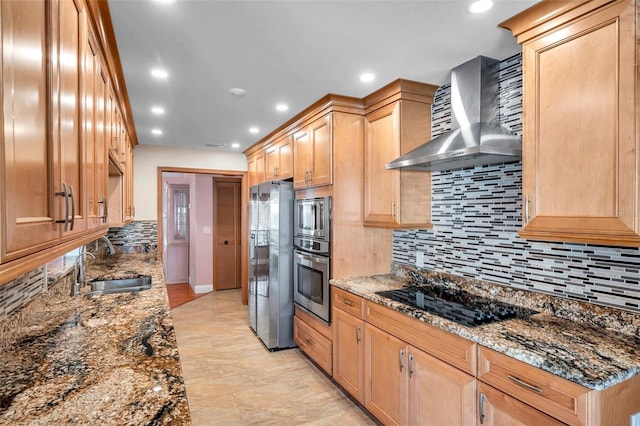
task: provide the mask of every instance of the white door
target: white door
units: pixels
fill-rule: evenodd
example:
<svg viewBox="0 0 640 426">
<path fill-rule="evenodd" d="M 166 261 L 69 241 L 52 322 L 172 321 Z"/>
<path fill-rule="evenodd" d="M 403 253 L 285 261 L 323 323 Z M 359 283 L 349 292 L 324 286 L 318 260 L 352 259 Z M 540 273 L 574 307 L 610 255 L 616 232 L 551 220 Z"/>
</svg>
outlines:
<svg viewBox="0 0 640 426">
<path fill-rule="evenodd" d="M 169 184 L 166 188 L 166 216 L 165 239 L 165 259 L 164 266 L 165 280 L 166 284 L 189 283 L 189 211 L 190 207 L 189 198 L 189 186 L 181 184 Z"/>
</svg>

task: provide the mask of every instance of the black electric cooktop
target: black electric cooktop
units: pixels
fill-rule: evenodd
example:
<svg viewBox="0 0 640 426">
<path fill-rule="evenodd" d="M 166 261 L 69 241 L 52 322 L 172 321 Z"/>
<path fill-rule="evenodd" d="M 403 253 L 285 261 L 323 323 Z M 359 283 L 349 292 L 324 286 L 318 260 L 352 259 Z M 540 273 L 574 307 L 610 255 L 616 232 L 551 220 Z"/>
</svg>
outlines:
<svg viewBox="0 0 640 426">
<path fill-rule="evenodd" d="M 435 285 L 413 285 L 402 289 L 378 292 L 375 294 L 404 303 L 413 307 L 450 320 L 468 327 L 473 327 L 481 325 L 513 318 L 523 318 L 539 312 L 475 295 L 459 289 Z"/>
</svg>

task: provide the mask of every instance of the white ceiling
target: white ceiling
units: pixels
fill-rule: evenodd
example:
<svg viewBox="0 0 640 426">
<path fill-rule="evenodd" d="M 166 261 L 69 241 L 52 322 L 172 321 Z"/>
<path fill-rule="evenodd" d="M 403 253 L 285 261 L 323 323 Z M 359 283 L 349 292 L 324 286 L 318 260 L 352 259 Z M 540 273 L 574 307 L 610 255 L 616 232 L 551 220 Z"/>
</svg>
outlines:
<svg viewBox="0 0 640 426">
<path fill-rule="evenodd" d="M 480 54 L 502 60 L 521 50 L 508 30 L 498 28 L 497 24 L 537 2 L 524 0 L 496 0 L 494 8 L 483 15 L 470 15 L 465 10 L 470 1 L 456 0 L 388 1 L 361 1 L 265 0 L 260 1 L 182 0 L 168 4 L 145 0 L 109 0 L 110 9 L 139 143 L 166 145 L 241 152 L 327 93 L 362 97 L 398 78 L 421 81 L 439 85 L 447 83 L 450 69 Z M 170 74 L 166 81 L 157 81 L 149 75 L 153 67 L 164 67 Z M 375 72 L 376 78 L 372 83 L 361 83 L 358 76 L 365 71 Z M 230 96 L 229 88 L 246 88 L 247 94 L 241 98 Z M 153 105 L 162 105 L 166 111 L 163 116 L 155 116 L 149 110 Z M 286 112 L 275 111 L 275 104 L 286 102 L 291 108 Z M 158 136 L 151 134 L 151 128 L 161 128 L 164 134 Z M 261 131 L 255 135 L 248 132 L 250 126 L 257 126 Z M 204 144 L 224 144 L 225 148 L 207 148 Z M 240 142 L 241 148 L 231 149 L 231 142 Z"/>
</svg>

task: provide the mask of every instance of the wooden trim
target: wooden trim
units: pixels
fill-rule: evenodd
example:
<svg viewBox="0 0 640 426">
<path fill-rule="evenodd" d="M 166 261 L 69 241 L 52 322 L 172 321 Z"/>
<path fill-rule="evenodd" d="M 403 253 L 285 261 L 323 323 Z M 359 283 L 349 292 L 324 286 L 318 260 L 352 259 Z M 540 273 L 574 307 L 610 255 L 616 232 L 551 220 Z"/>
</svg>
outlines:
<svg viewBox="0 0 640 426">
<path fill-rule="evenodd" d="M 511 31 L 519 43 L 521 44 L 543 33 L 553 29 L 571 20 L 575 19 L 609 3 L 619 2 L 625 0 L 590 0 L 568 1 L 545 0 L 502 22 L 498 26 Z"/>
<path fill-rule="evenodd" d="M 86 0 L 88 13 L 88 16 L 98 35 L 98 42 L 104 55 L 114 88 L 114 95 L 118 100 L 122 116 L 125 122 L 132 147 L 138 144 L 137 134 L 127 90 L 121 63 L 109 8 L 107 0 Z"/>
<path fill-rule="evenodd" d="M 241 253 L 241 298 L 242 304 L 247 305 L 248 301 L 248 245 L 244 242 L 248 235 L 248 220 L 249 198 L 248 171 L 237 171 L 210 169 L 189 168 L 181 167 L 159 166 L 157 170 L 157 217 L 158 251 L 161 261 L 164 262 L 162 247 L 163 235 L 164 232 L 162 222 L 162 172 L 174 172 L 213 175 L 234 176 L 240 177 L 241 181 L 241 219 L 242 223 L 241 232 L 241 242 L 242 246 Z"/>
<path fill-rule="evenodd" d="M 362 115 L 362 108 L 363 104 L 361 99 L 339 95 L 332 94 L 328 94 L 311 105 L 280 126 L 250 147 L 243 151 L 247 157 L 254 153 L 268 146 L 275 141 L 292 133 L 301 127 L 309 124 L 316 119 L 329 112 L 343 112 Z"/>
<path fill-rule="evenodd" d="M 401 99 L 424 103 L 431 105 L 436 91 L 439 87 L 431 84 L 402 79 L 398 79 L 368 95 L 363 99 L 365 112 L 363 112 L 367 115 L 376 110 Z"/>
<path fill-rule="evenodd" d="M 0 286 L 9 282 L 67 253 L 72 250 L 97 239 L 107 234 L 108 227 L 104 226 L 93 230 L 89 233 L 83 234 L 78 238 L 70 239 L 54 246 L 31 254 L 6 263 L 0 264 Z"/>
</svg>

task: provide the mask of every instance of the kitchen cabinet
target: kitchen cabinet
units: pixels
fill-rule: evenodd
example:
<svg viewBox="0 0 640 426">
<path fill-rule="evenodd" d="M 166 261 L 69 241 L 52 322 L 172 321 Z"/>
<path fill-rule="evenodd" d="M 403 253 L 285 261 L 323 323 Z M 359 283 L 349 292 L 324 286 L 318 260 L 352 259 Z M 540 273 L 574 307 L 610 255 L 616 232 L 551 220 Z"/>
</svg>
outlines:
<svg viewBox="0 0 640 426">
<path fill-rule="evenodd" d="M 108 90 L 107 81 L 122 80 L 120 67 L 114 68 L 106 40 L 112 29 L 104 25 L 106 3 L 78 0 L 36 0 L 32 1 L 4 1 L 0 3 L 2 42 L 2 106 L 3 128 L 0 156 L 3 163 L 0 169 L 0 231 L 3 242 L 0 246 L 0 285 L 5 283 L 105 233 L 107 228 L 104 222 L 107 170 L 104 128 L 104 98 Z"/>
<path fill-rule="evenodd" d="M 264 150 L 259 150 L 247 157 L 248 165 L 248 178 L 250 187 L 256 185 L 265 181 L 265 155 Z"/>
<path fill-rule="evenodd" d="M 431 105 L 437 86 L 404 80 L 398 80 L 365 97 L 365 112 L 364 211 L 364 222 L 366 226 L 397 228 L 431 228 L 431 173 L 401 170 L 386 170 L 386 164 L 429 140 L 431 135 Z"/>
<path fill-rule="evenodd" d="M 294 340 L 301 350 L 319 366 L 330 375 L 332 374 L 332 352 L 331 327 L 314 318 L 309 314 L 296 307 L 295 310 L 293 333 L 294 333 Z"/>
<path fill-rule="evenodd" d="M 125 197 L 124 195 L 125 203 L 125 222 L 127 223 L 133 220 L 135 215 L 134 198 L 134 152 L 133 147 L 127 135 L 126 140 L 125 175 L 124 173 L 125 185 Z"/>
<path fill-rule="evenodd" d="M 275 180 L 282 180 L 290 178 L 293 176 L 293 135 L 288 135 L 265 149 L 266 173 L 267 178 Z"/>
<path fill-rule="evenodd" d="M 339 384 L 360 403 L 364 403 L 364 322 L 361 318 L 361 311 L 364 304 L 361 298 L 334 287 L 332 287 L 332 316 L 333 338 L 333 378 Z"/>
<path fill-rule="evenodd" d="M 523 55 L 524 116 L 523 131 L 523 225 L 520 234 L 522 238 L 624 246 L 640 246 L 640 200 L 638 196 L 640 177 L 637 125 L 638 87 L 637 59 L 639 51 L 637 40 L 637 6 L 634 0 L 613 1 L 543 2 L 502 23 L 502 27 L 510 29 L 522 45 Z"/>
<path fill-rule="evenodd" d="M 332 114 L 328 113 L 314 121 L 304 128 L 294 133 L 294 189 L 313 187 L 332 184 L 333 137 L 332 126 Z"/>
<path fill-rule="evenodd" d="M 105 98 L 108 79 L 98 47 L 94 29 L 90 25 L 84 48 L 83 83 L 82 105 L 84 109 L 83 113 L 84 141 L 85 152 L 84 163 L 85 190 L 88 206 L 88 228 L 94 228 L 107 224 L 107 211 L 108 207 L 107 194 L 107 163 L 108 159 L 105 135 Z"/>
<path fill-rule="evenodd" d="M 1 259 L 3 263 L 41 250 L 86 229 L 87 206 L 84 202 L 82 168 L 82 150 L 79 120 L 81 31 L 84 27 L 84 16 L 81 5 L 72 1 L 50 2 L 41 1 L 25 2 L 2 2 L 3 78 L 3 115 L 5 119 L 3 138 L 4 161 L 3 231 L 6 244 L 3 244 Z M 46 32 L 49 18 L 61 22 L 57 32 Z M 29 55 L 22 52 L 29 45 Z M 60 60 L 68 55 L 72 60 Z M 49 79 L 49 71 L 55 76 Z M 20 129 L 31 129 L 27 133 Z"/>
<path fill-rule="evenodd" d="M 493 426 L 505 425 L 520 426 L 527 426 L 531 425 L 542 426 L 558 426 L 566 424 L 543 413 L 512 397 L 481 382 L 478 383 L 479 407 L 479 418 L 478 423 L 482 425 Z"/>
</svg>

